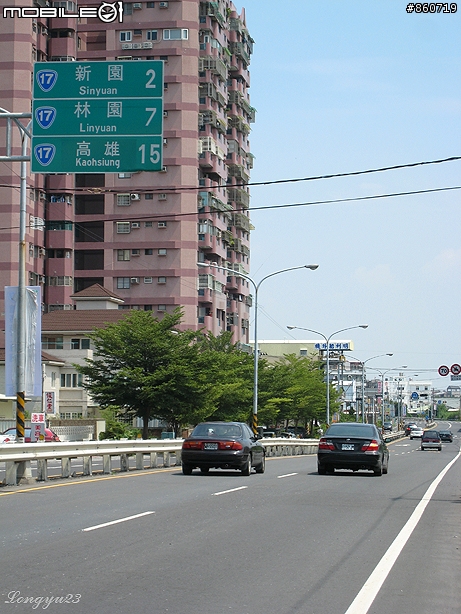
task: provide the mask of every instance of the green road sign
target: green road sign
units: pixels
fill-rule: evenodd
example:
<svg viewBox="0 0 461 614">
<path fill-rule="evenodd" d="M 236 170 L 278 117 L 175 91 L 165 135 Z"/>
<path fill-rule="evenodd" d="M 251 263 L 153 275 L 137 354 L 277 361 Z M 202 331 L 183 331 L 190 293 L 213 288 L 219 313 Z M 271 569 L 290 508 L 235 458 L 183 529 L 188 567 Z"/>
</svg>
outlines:
<svg viewBox="0 0 461 614">
<path fill-rule="evenodd" d="M 52 135 L 60 136 L 73 135 L 85 135 L 89 136 L 110 134 L 120 136 L 153 134 L 162 135 L 162 101 L 158 99 L 133 98 L 116 100 L 98 99 L 90 100 L 83 102 L 75 99 L 65 100 L 46 100 L 35 100 L 33 106 L 33 115 L 35 119 L 33 131 L 33 136 Z M 50 118 L 54 118 L 49 127 Z"/>
<path fill-rule="evenodd" d="M 162 136 L 153 136 L 115 137 L 106 134 L 105 136 L 79 137 L 70 136 L 34 137 L 32 152 L 33 172 L 48 173 L 111 173 L 146 171 L 156 171 L 161 170 L 161 153 L 163 141 Z"/>
<path fill-rule="evenodd" d="M 59 62 L 39 62 L 34 65 L 32 145 L 31 172 L 48 173 L 131 172 L 144 170 L 157 171 L 162 170 L 163 120 L 163 61 L 149 61 Z"/>
</svg>

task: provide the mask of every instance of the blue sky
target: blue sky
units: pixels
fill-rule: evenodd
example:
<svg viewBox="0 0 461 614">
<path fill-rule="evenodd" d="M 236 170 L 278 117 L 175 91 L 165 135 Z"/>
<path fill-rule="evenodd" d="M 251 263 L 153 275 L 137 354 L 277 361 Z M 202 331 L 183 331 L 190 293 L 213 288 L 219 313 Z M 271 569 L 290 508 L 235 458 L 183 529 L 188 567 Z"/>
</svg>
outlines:
<svg viewBox="0 0 461 614">
<path fill-rule="evenodd" d="M 390 368 L 408 365 L 408 374 L 420 372 L 419 379 L 433 379 L 437 386 L 446 387 L 451 380 L 437 377 L 437 367 L 461 362 L 461 231 L 460 190 L 352 202 L 281 208 L 282 205 L 461 186 L 461 160 L 356 176 L 252 187 L 251 208 L 274 206 L 273 210 L 253 210 L 251 276 L 256 282 L 279 269 L 318 262 L 318 271 L 301 270 L 282 274 L 263 282 L 259 291 L 259 339 L 313 339 L 316 335 L 285 329 L 289 324 L 321 331 L 327 336 L 339 329 L 366 323 L 370 328 L 338 335 L 355 341 L 354 356 L 362 360 L 384 353 L 395 355 L 370 361 L 367 367 Z M 255 161 L 251 182 L 261 182 L 350 172 L 461 156 L 461 3 L 456 14 L 407 14 L 405 1 L 283 0 L 245 0 L 247 26 L 255 42 L 251 65 L 251 104 L 258 110 L 250 139 Z"/>
</svg>

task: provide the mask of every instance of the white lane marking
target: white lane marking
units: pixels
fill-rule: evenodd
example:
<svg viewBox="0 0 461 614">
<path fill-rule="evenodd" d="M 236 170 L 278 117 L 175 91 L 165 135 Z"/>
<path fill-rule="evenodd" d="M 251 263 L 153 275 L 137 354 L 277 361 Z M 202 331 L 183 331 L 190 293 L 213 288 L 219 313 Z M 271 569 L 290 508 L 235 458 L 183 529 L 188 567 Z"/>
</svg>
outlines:
<svg viewBox="0 0 461 614">
<path fill-rule="evenodd" d="M 437 487 L 445 475 L 451 467 L 461 456 L 461 451 L 441 472 L 430 485 L 412 514 L 408 520 L 371 574 L 354 600 L 345 613 L 346 614 L 366 614 L 371 606 L 375 598 L 412 533 L 419 521 L 425 509 L 432 497 Z"/>
<path fill-rule="evenodd" d="M 294 476 L 299 474 L 297 473 L 291 473 L 289 474 L 281 475 L 277 476 L 278 479 L 282 478 Z"/>
<path fill-rule="evenodd" d="M 116 524 L 134 519 L 155 513 L 154 511 L 148 511 L 139 514 L 112 521 L 86 528 L 82 529 L 83 532 L 86 532 L 105 527 Z"/>
<path fill-rule="evenodd" d="M 241 490 L 246 489 L 249 487 L 247 486 L 241 486 L 243 487 L 239 487 L 232 489 L 228 490 L 214 493 L 212 493 L 213 496 L 217 496 Z"/>
</svg>

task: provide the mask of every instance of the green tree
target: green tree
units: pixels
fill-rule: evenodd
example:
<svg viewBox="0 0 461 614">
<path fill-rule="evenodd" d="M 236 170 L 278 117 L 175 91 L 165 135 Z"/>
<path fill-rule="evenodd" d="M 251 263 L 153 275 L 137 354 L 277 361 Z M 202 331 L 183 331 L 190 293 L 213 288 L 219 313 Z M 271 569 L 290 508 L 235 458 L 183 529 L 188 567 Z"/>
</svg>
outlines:
<svg viewBox="0 0 461 614">
<path fill-rule="evenodd" d="M 166 314 L 160 321 L 148 312 L 133 311 L 119 322 L 97 330 L 91 335 L 95 357 L 86 361 L 87 365 L 75 367 L 86 377 L 85 386 L 101 407 L 118 406 L 121 411 L 140 417 L 143 421 L 143 438 L 148 437 L 148 422 L 151 417 L 166 420 L 175 431 L 183 423 L 199 421 L 211 411 L 209 387 L 195 340 L 198 334 L 194 331 L 177 331 L 176 327 L 181 323 L 182 311 L 177 308 L 173 314 Z"/>
<path fill-rule="evenodd" d="M 253 357 L 249 354 L 240 350 L 238 343 L 232 343 L 232 332 L 224 331 L 216 337 L 210 332 L 202 332 L 197 341 L 198 346 L 201 353 L 201 361 L 204 367 L 209 388 L 209 403 L 212 408 L 212 412 L 206 419 L 219 420 L 232 420 L 248 422 L 251 414 L 253 391 Z"/>
</svg>

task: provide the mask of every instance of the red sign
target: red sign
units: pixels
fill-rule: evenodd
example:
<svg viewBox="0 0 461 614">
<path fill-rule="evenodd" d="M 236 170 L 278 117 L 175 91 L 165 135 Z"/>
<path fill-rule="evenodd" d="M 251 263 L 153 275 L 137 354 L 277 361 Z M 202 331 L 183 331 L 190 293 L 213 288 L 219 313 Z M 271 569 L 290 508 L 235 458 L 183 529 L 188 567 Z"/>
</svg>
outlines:
<svg viewBox="0 0 461 614">
<path fill-rule="evenodd" d="M 443 376 L 447 376 L 449 374 L 450 370 L 448 366 L 443 365 L 439 367 L 438 371 L 439 375 Z"/>
<path fill-rule="evenodd" d="M 461 372 L 461 365 L 460 365 L 456 363 L 451 366 L 450 370 L 453 375 L 459 375 Z"/>
</svg>

